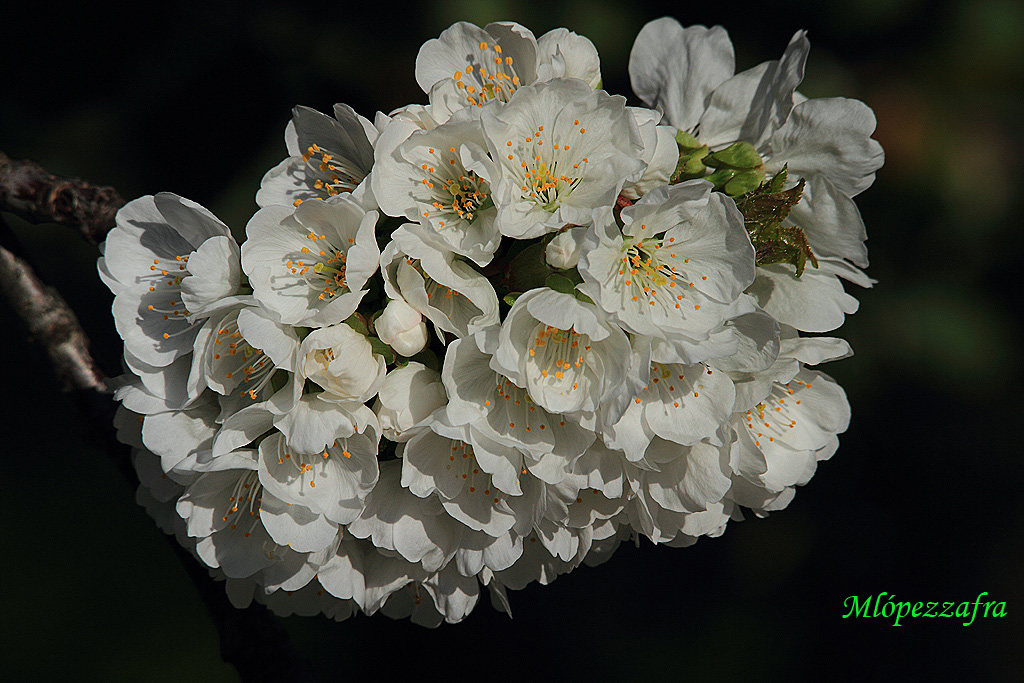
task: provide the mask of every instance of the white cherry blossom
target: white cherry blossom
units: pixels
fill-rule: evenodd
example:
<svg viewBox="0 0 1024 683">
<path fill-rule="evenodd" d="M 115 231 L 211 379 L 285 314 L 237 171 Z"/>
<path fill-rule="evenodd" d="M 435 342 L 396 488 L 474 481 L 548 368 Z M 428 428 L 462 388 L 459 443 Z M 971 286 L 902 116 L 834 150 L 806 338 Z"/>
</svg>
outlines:
<svg viewBox="0 0 1024 683">
<path fill-rule="evenodd" d="M 336 104 L 333 118 L 306 107 L 297 106 L 285 131 L 285 139 L 289 157 L 264 175 L 256 199 L 258 206 L 284 205 L 295 206 L 311 199 L 324 199 L 347 192 L 363 199 L 369 188 L 368 177 L 373 164 L 373 144 L 378 136 L 378 130 L 369 121 L 344 104 Z"/>
<path fill-rule="evenodd" d="M 498 537 L 508 532 L 515 523 L 516 517 L 507 501 L 511 493 L 498 487 L 499 481 L 484 469 L 476 454 L 482 447 L 492 451 L 491 459 L 509 459 L 508 452 L 515 450 L 493 442 L 479 435 L 470 438 L 467 429 L 445 429 L 435 423 L 407 442 L 403 451 L 402 484 L 419 497 L 426 497 L 436 492 L 446 513 L 474 531 L 483 532 L 492 537 Z M 518 481 L 513 487 L 504 486 L 519 491 Z M 519 471 L 512 475 L 518 478 Z"/>
<path fill-rule="evenodd" d="M 274 613 L 340 618 L 380 612 L 430 627 L 463 621 L 487 589 L 497 610 L 512 614 L 509 591 L 607 560 L 623 540 L 683 547 L 723 533 L 729 522 L 782 509 L 835 451 L 851 413 L 840 385 L 813 366 L 851 354 L 841 338 L 799 334 L 833 330 L 859 305 L 840 280 L 868 287 L 865 229 L 853 198 L 869 186 L 882 161 L 869 108 L 846 98 L 808 99 L 797 93 L 809 47 L 804 31 L 794 36 L 781 58 L 736 74 L 733 46 L 724 31 L 663 18 L 643 27 L 630 58 L 630 80 L 646 107 L 627 107 L 625 99 L 602 90 L 600 59 L 592 42 L 562 27 L 539 37 L 513 22 L 454 25 L 420 48 L 414 73 L 428 103 L 404 105 L 369 121 L 342 104 L 329 116 L 297 106 L 285 133 L 288 157 L 264 176 L 241 248 L 225 225 L 196 203 L 168 193 L 137 199 L 120 210 L 97 269 L 115 297 L 113 310 L 128 374 L 111 380 L 119 438 L 131 446 L 140 504 L 224 585 L 233 605 L 266 604 Z M 760 197 L 720 179 L 740 169 L 756 181 L 777 178 L 768 191 L 803 188 L 780 227 L 808 245 L 806 269 L 776 263 Z M 742 166 L 715 171 L 730 155 Z"/>
<path fill-rule="evenodd" d="M 364 288 L 377 267 L 380 255 L 374 233 L 378 212 L 366 210 L 346 195 L 327 201 L 308 201 L 295 208 L 269 205 L 256 213 L 246 228 L 248 238 L 242 249 L 242 266 L 252 285 L 256 299 L 283 323 L 291 325 L 322 326 L 341 322 L 353 313 L 365 294 Z"/>
<path fill-rule="evenodd" d="M 610 212 L 597 213 L 585 240 L 578 267 L 585 282 L 579 287 L 626 330 L 639 335 L 656 338 L 677 349 L 679 356 L 686 359 L 685 343 L 702 343 L 729 318 L 741 312 L 735 308 L 742 292 L 754 279 L 754 253 L 740 214 L 732 201 L 717 193 L 709 194 L 710 185 L 704 181 L 692 181 L 675 186 L 658 188 L 620 213 L 624 225 L 620 233 Z"/>
<path fill-rule="evenodd" d="M 556 482 L 562 479 L 571 468 L 573 463 L 594 441 L 596 435 L 569 416 L 551 413 L 532 399 L 529 392 L 492 367 L 492 355 L 497 346 L 496 335 L 481 332 L 473 336 L 458 340 L 449 345 L 441 375 L 448 394 L 445 422 L 458 426 L 469 424 L 484 436 L 505 445 L 517 448 L 537 460 L 530 470 L 545 481 Z"/>
<path fill-rule="evenodd" d="M 793 487 L 807 483 L 814 474 L 818 461 L 831 457 L 838 446 L 837 435 L 848 429 L 850 410 L 844 391 L 826 374 L 802 368 L 790 381 L 774 383 L 766 399 L 734 418 L 733 424 L 738 436 L 735 459 L 743 465 L 735 481 L 733 497 L 736 502 L 762 512 L 785 507 L 793 496 Z"/>
<path fill-rule="evenodd" d="M 721 437 L 718 433 L 733 411 L 735 396 L 735 389 L 732 381 L 724 371 L 717 372 L 703 364 L 688 365 L 652 363 L 649 382 L 642 392 L 631 402 L 620 420 L 607 428 L 604 433 L 605 441 L 610 447 L 622 450 L 629 461 L 636 462 L 644 458 L 648 448 L 655 437 L 690 447 L 706 438 L 711 443 L 721 444 Z"/>
<path fill-rule="evenodd" d="M 587 229 L 580 227 L 574 227 L 559 233 L 545 246 L 545 260 L 552 268 L 567 270 L 577 266 Z"/>
<path fill-rule="evenodd" d="M 595 89 L 602 87 L 599 55 L 593 43 L 587 38 L 564 28 L 556 28 L 542 35 L 538 40 L 538 59 L 540 64 L 538 71 L 545 77 L 570 77 L 582 80 Z M 550 68 L 550 76 L 545 72 Z"/>
<path fill-rule="evenodd" d="M 463 536 L 469 530 L 444 512 L 437 497 L 420 498 L 401 485 L 402 461 L 394 460 L 380 463 L 380 479 L 366 500 L 366 504 L 358 519 L 348 527 L 348 531 L 357 538 L 370 539 L 375 547 L 388 551 L 396 552 L 409 562 L 421 565 L 424 571 L 436 572 L 450 562 L 463 543 Z"/>
<path fill-rule="evenodd" d="M 271 389 L 270 382 L 277 369 L 292 370 L 293 357 L 299 346 L 298 337 L 292 328 L 276 322 L 250 297 L 245 297 L 238 305 L 225 309 L 221 314 L 211 317 L 202 327 L 197 335 L 188 385 L 193 396 L 207 387 L 223 395 L 230 395 L 234 392 L 253 401 L 267 398 L 265 393 Z"/>
<path fill-rule="evenodd" d="M 643 172 L 642 144 L 635 119 L 626 108 L 623 98 L 596 91 L 577 79 L 563 78 L 520 88 L 503 108 L 480 112 L 491 158 L 500 165 L 500 178 L 492 183 L 492 198 L 497 208 L 497 222 L 503 235 L 522 239 L 536 237 L 570 224 L 588 225 L 594 208 L 612 205 L 626 181 L 636 181 Z"/>
<path fill-rule="evenodd" d="M 668 184 L 676 168 L 679 157 L 679 149 L 675 139 L 677 131 L 673 126 L 658 125 L 662 117 L 661 113 L 655 110 L 637 107 L 628 107 L 629 111 L 633 115 L 639 130 L 642 146 L 641 160 L 646 164 L 643 174 L 635 183 L 627 183 L 620 193 L 625 197 L 634 200 L 653 189 Z"/>
<path fill-rule="evenodd" d="M 351 523 L 363 509 L 363 502 L 376 483 L 378 476 L 377 443 L 371 432 L 339 437 L 321 451 L 309 453 L 290 447 L 282 433 L 273 434 L 260 443 L 258 461 L 259 480 L 264 487 L 287 505 L 274 510 L 272 523 L 265 519 L 264 523 L 274 538 L 303 552 L 323 549 L 338 533 L 338 525 Z"/>
<path fill-rule="evenodd" d="M 423 237 L 440 248 L 453 251 L 485 266 L 499 245 L 500 235 L 495 224 L 496 213 L 491 196 L 491 183 L 496 174 L 494 164 L 488 156 L 482 128 L 478 120 L 453 120 L 440 126 L 427 130 L 415 130 L 389 154 L 378 154 L 373 180 L 375 194 L 384 212 L 394 216 L 402 216 L 420 223 Z"/>
<path fill-rule="evenodd" d="M 115 294 L 114 313 L 115 324 L 125 344 L 126 352 L 143 366 L 162 367 L 191 352 L 200 325 L 197 320 L 209 315 L 213 307 L 235 293 L 239 285 L 238 248 L 226 226 L 201 205 L 170 193 L 134 199 L 117 213 L 117 226 L 108 234 L 98 266 L 102 277 Z M 194 258 L 194 274 L 188 262 Z"/>
<path fill-rule="evenodd" d="M 177 503 L 178 514 L 187 522 L 188 535 L 197 539 L 196 549 L 199 556 L 209 566 L 222 569 L 229 577 L 238 578 L 251 576 L 277 561 L 284 549 L 273 541 L 262 524 L 260 513 L 262 490 L 256 471 L 256 463 L 252 453 L 240 452 L 212 461 L 210 468 L 189 485 Z"/>
<path fill-rule="evenodd" d="M 873 282 L 859 270 L 867 265 L 864 227 L 852 198 L 871 185 L 884 157 L 880 145 L 870 137 L 875 127 L 875 116 L 863 102 L 844 98 L 807 99 L 795 91 L 803 78 L 809 43 L 803 30 L 794 34 L 781 59 L 766 62 L 735 75 L 733 50 L 724 29 L 695 26 L 684 29 L 674 19 L 664 18 L 648 23 L 637 37 L 630 60 L 630 74 L 634 90 L 645 102 L 663 112 L 668 123 L 694 136 L 713 151 L 741 141 L 752 146 L 763 159 L 763 171 L 772 174 L 788 169 L 790 188 L 802 177 L 806 182 L 803 195 L 788 220 L 802 229 L 818 262 L 797 278 L 791 269 L 770 266 L 759 270 L 758 303 L 781 321 L 806 331 L 827 331 L 839 326 L 845 315 L 856 311 L 856 300 L 844 293 L 838 277 L 868 288 Z"/>
<path fill-rule="evenodd" d="M 734 506 L 732 502 L 725 499 L 731 487 L 729 460 L 729 444 L 717 446 L 702 442 L 686 448 L 656 439 L 648 453 L 650 470 L 629 466 L 630 484 L 636 495 L 633 502 L 634 528 L 654 542 L 689 545 L 700 535 L 716 536 L 722 532 Z"/>
<path fill-rule="evenodd" d="M 361 404 L 374 397 L 386 374 L 386 365 L 382 355 L 374 353 L 369 340 L 346 323 L 336 325 L 315 330 L 303 340 L 299 349 L 300 364 L 294 376 L 296 384 L 310 380 L 322 388 L 323 392 L 316 396 L 320 400 L 338 403 Z"/>
<path fill-rule="evenodd" d="M 444 101 L 448 111 L 456 111 L 458 107 L 480 107 L 489 102 L 507 102 L 513 93 L 522 85 L 533 83 L 537 79 L 538 51 L 537 40 L 529 29 L 513 22 L 497 22 L 489 24 L 482 29 L 466 22 L 458 22 L 443 32 L 438 38 L 427 41 L 421 48 L 416 60 L 416 80 L 425 93 L 430 94 L 432 102 Z"/>
<path fill-rule="evenodd" d="M 628 339 L 620 329 L 609 324 L 594 306 L 580 301 L 571 295 L 540 288 L 526 293 L 516 301 L 502 326 L 492 365 L 519 386 L 526 389 L 531 400 L 552 413 L 594 417 L 599 412 L 608 413 L 614 421 L 625 407 L 630 397 L 624 388 L 632 354 Z"/>
</svg>

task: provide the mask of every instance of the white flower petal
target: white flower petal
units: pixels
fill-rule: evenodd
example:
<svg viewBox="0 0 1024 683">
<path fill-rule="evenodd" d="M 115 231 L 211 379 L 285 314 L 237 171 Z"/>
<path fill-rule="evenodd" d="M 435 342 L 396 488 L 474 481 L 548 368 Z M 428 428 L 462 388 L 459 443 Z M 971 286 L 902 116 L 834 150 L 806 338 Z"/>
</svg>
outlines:
<svg viewBox="0 0 1024 683">
<path fill-rule="evenodd" d="M 677 128 L 689 131 L 697 124 L 714 89 L 734 74 L 735 63 L 734 50 L 725 30 L 720 25 L 710 29 L 699 25 L 683 28 L 675 19 L 664 17 L 647 23 L 637 35 L 629 60 L 629 72 L 633 90 L 645 103 L 663 112 L 669 123 Z"/>
<path fill-rule="evenodd" d="M 792 38 L 781 59 L 770 61 L 736 75 L 722 83 L 714 90 L 705 113 L 701 116 L 699 127 L 700 141 L 714 150 L 741 140 L 759 148 L 769 135 L 779 128 L 788 118 L 793 107 L 793 93 L 804 77 L 804 67 L 810 47 L 805 31 L 798 31 Z"/>
<path fill-rule="evenodd" d="M 305 507 L 284 502 L 265 491 L 262 497 L 260 512 L 262 522 L 272 539 L 279 545 L 286 546 L 299 553 L 306 553 L 318 551 L 330 545 L 338 535 L 338 526 L 321 514 L 315 513 Z"/>
<path fill-rule="evenodd" d="M 876 120 L 872 110 L 861 101 L 843 98 L 821 98 L 809 100 L 795 107 L 787 121 L 772 135 L 767 144 L 770 158 L 766 165 L 768 171 L 778 171 L 786 163 L 791 177 L 823 175 L 841 192 L 852 198 L 871 185 L 884 159 L 882 147 L 869 136 L 874 132 Z"/>
</svg>

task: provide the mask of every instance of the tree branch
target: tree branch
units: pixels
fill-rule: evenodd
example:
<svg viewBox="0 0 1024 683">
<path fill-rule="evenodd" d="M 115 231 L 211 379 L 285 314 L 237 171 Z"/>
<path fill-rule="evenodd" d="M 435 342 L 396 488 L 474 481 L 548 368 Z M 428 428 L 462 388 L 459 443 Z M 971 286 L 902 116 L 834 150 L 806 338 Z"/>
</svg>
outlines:
<svg viewBox="0 0 1024 683">
<path fill-rule="evenodd" d="M 117 210 L 126 203 L 116 190 L 110 187 L 96 186 L 77 178 L 67 178 L 49 173 L 37 163 L 27 160 L 13 160 L 0 151 L 0 210 L 9 211 L 32 223 L 56 223 L 77 228 L 82 235 L 92 243 L 99 243 L 114 225 L 114 217 Z"/>
<path fill-rule="evenodd" d="M 55 289 L 44 284 L 25 261 L 0 245 L 0 287 L 26 327 L 31 338 L 42 346 L 64 391 L 82 390 L 105 391 L 102 372 L 97 367 L 88 349 L 88 339 L 71 309 Z M 9 231 L 6 225 L 0 218 L 0 230 Z"/>
</svg>

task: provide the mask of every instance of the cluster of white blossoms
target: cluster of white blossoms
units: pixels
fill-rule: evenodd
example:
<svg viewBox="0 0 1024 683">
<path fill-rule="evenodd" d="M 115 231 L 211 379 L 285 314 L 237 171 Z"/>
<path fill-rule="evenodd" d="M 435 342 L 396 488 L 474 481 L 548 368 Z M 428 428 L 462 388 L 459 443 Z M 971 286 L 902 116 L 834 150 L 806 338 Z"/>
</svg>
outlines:
<svg viewBox="0 0 1024 683">
<path fill-rule="evenodd" d="M 629 74 L 643 108 L 602 90 L 599 57 L 590 40 L 561 28 L 537 38 L 518 23 L 456 24 L 420 48 L 415 75 L 428 100 L 368 120 L 342 104 L 329 115 L 298 106 L 284 134 L 289 156 L 264 176 L 241 247 L 227 226 L 200 205 L 167 192 L 134 200 L 119 212 L 98 268 L 115 296 L 113 310 L 129 373 L 117 382 L 121 437 L 134 446 L 141 503 L 221 578 L 238 606 L 257 599 L 281 614 L 385 613 L 432 625 L 466 618 L 486 586 L 496 606 L 508 610 L 507 592 L 607 559 L 621 541 L 640 538 L 679 547 L 719 533 L 746 508 L 757 516 L 782 508 L 835 450 L 850 417 L 844 391 L 815 365 L 851 354 L 846 341 L 826 335 L 858 308 L 839 278 L 867 288 L 865 230 L 853 198 L 871 184 L 883 158 L 871 110 L 861 102 L 842 98 L 808 99 L 797 92 L 810 44 L 800 31 L 780 58 L 736 74 L 732 44 L 723 28 L 687 27 L 665 17 L 643 27 L 630 56 Z"/>
</svg>

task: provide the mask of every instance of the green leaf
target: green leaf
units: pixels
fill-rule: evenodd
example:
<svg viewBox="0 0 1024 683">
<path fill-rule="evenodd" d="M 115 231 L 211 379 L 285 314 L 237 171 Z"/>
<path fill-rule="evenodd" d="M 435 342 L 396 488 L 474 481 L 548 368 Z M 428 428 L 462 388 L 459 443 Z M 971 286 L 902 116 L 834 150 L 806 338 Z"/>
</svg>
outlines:
<svg viewBox="0 0 1024 683">
<path fill-rule="evenodd" d="M 575 284 L 568 278 L 561 274 L 556 273 L 548 276 L 545 280 L 545 286 L 556 291 L 563 293 L 570 294 L 574 293 Z"/>
<path fill-rule="evenodd" d="M 546 277 L 555 270 L 547 264 L 545 254 L 546 244 L 545 240 L 538 240 L 528 246 L 511 259 L 506 270 L 507 275 L 505 284 L 510 291 L 526 291 L 541 286 L 544 282 Z"/>
<path fill-rule="evenodd" d="M 787 178 L 787 170 L 783 169 L 771 179 L 753 190 L 737 198 L 737 206 L 744 215 L 745 225 L 754 247 L 758 266 L 784 263 L 794 266 L 796 278 L 801 276 L 808 260 L 817 269 L 818 263 L 802 230 L 796 226 L 783 224 L 793 207 L 800 201 L 805 183 L 803 178 L 790 190 L 781 190 Z"/>
<path fill-rule="evenodd" d="M 441 364 L 436 354 L 428 348 L 424 349 L 407 360 L 418 362 L 431 369 L 440 372 Z"/>
<path fill-rule="evenodd" d="M 566 270 L 561 270 L 557 273 L 568 279 L 574 286 L 583 282 L 583 278 L 579 273 L 577 268 L 573 268 Z"/>
<path fill-rule="evenodd" d="M 795 226 L 780 226 L 774 239 L 763 241 L 756 249 L 756 265 L 765 265 L 783 263 L 793 265 L 795 269 L 795 274 L 799 279 L 805 268 L 806 263 L 809 259 L 814 267 L 818 267 L 817 261 L 810 248 L 805 235 L 801 229 Z"/>
<path fill-rule="evenodd" d="M 373 353 L 379 354 L 385 357 L 386 364 L 394 364 L 397 359 L 397 354 L 393 349 L 378 338 L 370 335 L 367 339 L 371 346 Z"/>
<path fill-rule="evenodd" d="M 582 292 L 578 290 L 574 290 L 573 294 L 577 300 L 590 304 L 594 304 L 594 302 L 589 296 Z"/>
<path fill-rule="evenodd" d="M 782 191 L 788 178 L 788 163 L 781 170 L 772 177 L 768 183 L 765 191 L 770 194 L 778 193 Z"/>
<path fill-rule="evenodd" d="M 515 301 L 522 295 L 522 292 L 510 292 L 503 297 L 503 301 L 510 306 L 514 305 Z"/>
<path fill-rule="evenodd" d="M 369 335 L 368 327 L 365 320 L 364 316 L 363 316 L 357 312 L 348 318 L 343 322 L 350 326 L 354 330 L 365 336 Z"/>
</svg>

